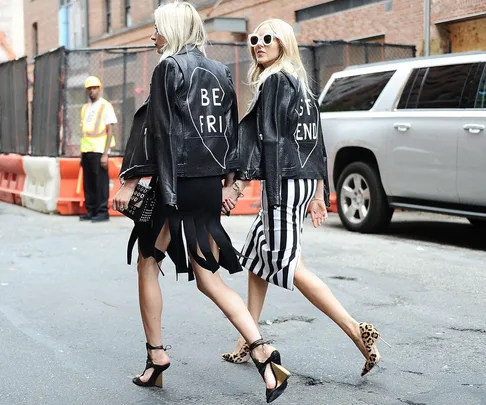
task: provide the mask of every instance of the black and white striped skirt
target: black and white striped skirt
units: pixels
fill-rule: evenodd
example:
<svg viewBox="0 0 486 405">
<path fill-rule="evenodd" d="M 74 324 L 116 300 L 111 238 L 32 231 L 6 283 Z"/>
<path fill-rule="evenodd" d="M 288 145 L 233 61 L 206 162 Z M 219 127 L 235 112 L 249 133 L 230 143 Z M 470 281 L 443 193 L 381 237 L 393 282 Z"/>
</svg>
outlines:
<svg viewBox="0 0 486 405">
<path fill-rule="evenodd" d="M 316 191 L 317 180 L 309 179 L 284 179 L 282 183 L 281 206 L 269 209 L 267 199 L 265 187 L 265 181 L 261 181 L 261 208 L 247 236 L 240 259 L 241 266 L 267 281 L 281 287 L 292 290 L 294 276 L 301 254 L 301 239 L 303 228 L 303 223 L 307 208 Z"/>
</svg>

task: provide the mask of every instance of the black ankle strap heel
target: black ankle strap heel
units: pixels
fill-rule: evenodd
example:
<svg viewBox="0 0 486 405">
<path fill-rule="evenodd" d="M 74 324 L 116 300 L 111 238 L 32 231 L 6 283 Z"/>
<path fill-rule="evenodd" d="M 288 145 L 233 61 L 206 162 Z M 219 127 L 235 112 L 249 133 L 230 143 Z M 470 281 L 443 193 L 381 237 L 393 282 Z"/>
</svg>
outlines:
<svg viewBox="0 0 486 405">
<path fill-rule="evenodd" d="M 250 351 L 250 355 L 263 380 L 265 381 L 264 375 L 267 366 L 270 365 L 272 371 L 276 382 L 276 387 L 272 389 L 266 388 L 266 396 L 267 404 L 278 398 L 284 391 L 286 389 L 290 372 L 281 365 L 281 358 L 278 350 L 274 350 L 268 358 L 262 363 L 255 359 L 253 355 L 253 350 L 260 346 L 270 343 L 262 339 L 258 339 L 249 345 Z"/>
<path fill-rule="evenodd" d="M 156 386 L 162 388 L 163 384 L 162 372 L 169 368 L 170 362 L 164 365 L 154 364 L 149 352 L 149 350 L 162 350 L 166 351 L 171 349 L 172 347 L 168 345 L 164 347 L 163 345 L 159 346 L 153 346 L 146 342 L 147 355 L 146 366 L 144 372 L 140 376 L 133 378 L 132 382 L 137 385 L 144 387 L 151 387 Z M 144 382 L 140 378 L 144 376 L 145 372 L 149 369 L 153 369 L 152 374 L 148 380 Z"/>
<path fill-rule="evenodd" d="M 147 341 L 146 345 L 147 353 L 149 349 L 150 350 L 162 350 L 166 351 L 171 349 L 172 347 L 173 346 L 168 345 L 164 347 L 163 345 L 157 346 L 151 346 Z"/>
</svg>

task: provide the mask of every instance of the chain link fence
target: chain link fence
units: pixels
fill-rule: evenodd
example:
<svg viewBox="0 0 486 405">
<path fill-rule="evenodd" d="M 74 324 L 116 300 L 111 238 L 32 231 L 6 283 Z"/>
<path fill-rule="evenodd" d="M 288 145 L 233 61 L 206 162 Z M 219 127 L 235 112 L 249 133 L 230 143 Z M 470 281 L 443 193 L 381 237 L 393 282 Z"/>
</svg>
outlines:
<svg viewBox="0 0 486 405">
<path fill-rule="evenodd" d="M 118 121 L 114 131 L 116 146 L 111 150 L 112 155 L 123 155 L 126 142 L 129 136 L 131 121 L 137 107 L 142 104 L 149 94 L 151 74 L 159 60 L 159 56 L 152 46 L 138 46 L 134 47 L 118 47 L 98 49 L 85 49 L 67 50 L 61 48 L 37 57 L 35 61 L 34 92 L 32 107 L 32 130 L 31 151 L 32 155 L 53 156 L 80 156 L 79 148 L 81 136 L 81 108 L 88 100 L 84 85 L 85 79 L 91 75 L 99 76 L 103 84 L 102 96 L 113 104 Z M 347 66 L 388 60 L 415 57 L 415 47 L 398 45 L 337 41 L 318 41 L 311 45 L 300 46 L 301 56 L 308 73 L 313 91 L 318 95 L 332 74 L 343 69 Z M 245 43 L 223 43 L 213 42 L 207 49 L 208 57 L 219 61 L 228 66 L 232 74 L 238 98 L 240 118 L 245 113 L 252 97 L 247 81 L 247 73 L 251 64 L 251 57 Z M 21 138 L 26 131 L 25 111 L 21 107 L 28 104 L 20 101 L 15 116 L 6 120 L 17 124 L 16 130 L 10 123 L 5 126 L 2 112 L 2 121 L 0 145 L 12 145 L 3 139 L 12 133 Z M 15 89 L 0 90 L 0 101 L 12 94 L 17 94 L 20 83 Z M 27 153 L 29 144 L 15 148 L 23 153 Z M 23 127 L 18 115 L 18 110 L 23 111 Z M 0 80 L 4 83 L 2 74 L 6 75 L 0 66 Z M 28 85 L 22 81 L 24 88 Z"/>
<path fill-rule="evenodd" d="M 366 64 L 400 59 L 413 58 L 417 55 L 415 46 L 377 43 L 336 41 L 314 41 L 313 51 L 314 55 L 315 71 L 313 76 L 316 87 L 316 92 L 320 93 L 333 73 L 341 71 L 348 66 Z"/>
<path fill-rule="evenodd" d="M 27 154 L 29 150 L 28 111 L 27 93 L 28 89 L 27 74 L 27 58 L 20 59 L 0 64 L 0 153 L 8 153 Z"/>
<path fill-rule="evenodd" d="M 63 96 L 65 73 L 64 69 L 65 57 L 65 51 L 63 47 L 35 57 L 34 79 L 32 111 L 31 154 L 35 156 L 49 156 L 54 157 L 60 154 L 61 129 L 62 113 L 61 104 Z"/>
<path fill-rule="evenodd" d="M 103 86 L 101 95 L 113 105 L 118 122 L 114 127 L 116 146 L 110 151 L 114 155 L 122 155 L 124 147 L 129 136 L 131 120 L 137 107 L 141 105 L 148 96 L 152 71 L 159 59 L 153 47 L 126 48 L 87 49 L 67 51 L 65 68 L 66 80 L 64 93 L 62 154 L 66 156 L 80 156 L 79 147 L 81 136 L 81 109 L 84 103 L 88 102 L 88 97 L 84 88 L 84 82 L 87 77 L 93 75 L 99 77 Z"/>
</svg>

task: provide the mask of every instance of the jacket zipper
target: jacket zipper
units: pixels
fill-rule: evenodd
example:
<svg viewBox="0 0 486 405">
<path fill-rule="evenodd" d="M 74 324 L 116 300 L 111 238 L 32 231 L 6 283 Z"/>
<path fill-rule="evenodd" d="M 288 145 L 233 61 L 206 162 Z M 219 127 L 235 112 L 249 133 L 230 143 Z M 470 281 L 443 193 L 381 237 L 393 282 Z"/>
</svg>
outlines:
<svg viewBox="0 0 486 405">
<path fill-rule="evenodd" d="M 145 128 L 144 131 L 144 147 L 146 160 L 149 160 L 147 146 L 147 128 Z"/>
</svg>

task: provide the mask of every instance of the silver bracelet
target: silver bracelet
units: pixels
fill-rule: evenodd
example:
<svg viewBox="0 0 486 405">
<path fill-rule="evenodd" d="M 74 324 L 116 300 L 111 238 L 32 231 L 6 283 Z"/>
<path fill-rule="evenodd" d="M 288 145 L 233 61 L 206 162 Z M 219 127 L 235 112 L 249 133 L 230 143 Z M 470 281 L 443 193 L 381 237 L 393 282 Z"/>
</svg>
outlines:
<svg viewBox="0 0 486 405">
<path fill-rule="evenodd" d="M 238 194 L 237 198 L 244 197 L 243 192 L 242 194 L 241 189 L 236 181 L 232 184 L 233 191 L 234 189 Z"/>
</svg>

